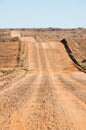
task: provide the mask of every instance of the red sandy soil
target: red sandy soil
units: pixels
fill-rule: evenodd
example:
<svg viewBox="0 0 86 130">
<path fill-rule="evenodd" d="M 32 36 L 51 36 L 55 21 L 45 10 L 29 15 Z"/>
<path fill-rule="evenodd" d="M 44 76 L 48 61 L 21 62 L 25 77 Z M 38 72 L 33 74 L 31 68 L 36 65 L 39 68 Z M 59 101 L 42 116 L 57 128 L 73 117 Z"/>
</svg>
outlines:
<svg viewBox="0 0 86 130">
<path fill-rule="evenodd" d="M 86 74 L 78 70 L 70 59 L 63 45 L 59 42 L 44 42 L 30 41 L 29 48 L 29 52 L 28 63 L 29 71 L 22 77 L 21 77 L 14 81 L 10 81 L 9 85 L 5 86 L 5 88 L 0 90 L 0 130 L 86 130 Z"/>
</svg>

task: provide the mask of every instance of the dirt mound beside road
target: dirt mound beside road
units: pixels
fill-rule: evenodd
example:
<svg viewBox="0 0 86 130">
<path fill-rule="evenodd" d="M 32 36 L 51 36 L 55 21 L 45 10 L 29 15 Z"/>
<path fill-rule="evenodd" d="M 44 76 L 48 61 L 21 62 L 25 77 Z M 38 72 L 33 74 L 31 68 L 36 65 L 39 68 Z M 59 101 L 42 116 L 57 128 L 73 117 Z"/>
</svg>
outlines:
<svg viewBox="0 0 86 130">
<path fill-rule="evenodd" d="M 85 61 L 86 57 L 86 53 L 85 55 L 86 52 L 81 50 L 83 49 L 80 47 L 81 43 L 80 45 L 81 41 L 80 41 L 79 40 L 78 38 L 78 41 L 80 42 L 78 42 L 72 39 L 64 39 L 60 41 L 63 43 L 63 44 L 69 56 L 76 66 L 78 68 L 82 71 L 86 73 L 86 59 Z M 83 44 L 84 50 L 86 50 L 86 46 L 85 48 Z M 85 41 L 85 39 L 83 40 L 82 41 L 84 43 L 83 41 Z"/>
</svg>

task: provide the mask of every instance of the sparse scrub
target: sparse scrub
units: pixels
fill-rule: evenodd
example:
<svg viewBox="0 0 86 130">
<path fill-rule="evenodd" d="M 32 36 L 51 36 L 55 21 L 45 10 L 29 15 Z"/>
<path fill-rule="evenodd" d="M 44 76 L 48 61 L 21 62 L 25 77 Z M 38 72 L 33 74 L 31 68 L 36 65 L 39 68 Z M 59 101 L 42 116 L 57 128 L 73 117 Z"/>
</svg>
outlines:
<svg viewBox="0 0 86 130">
<path fill-rule="evenodd" d="M 0 68 L 0 72 L 4 75 L 6 75 L 14 71 L 16 69 L 14 68 L 2 68 L 1 70 Z"/>
<path fill-rule="evenodd" d="M 84 64 L 82 64 L 82 67 L 85 71 L 86 69 L 86 63 Z"/>
<path fill-rule="evenodd" d="M 19 41 L 19 38 L 17 37 L 15 37 L 10 40 L 14 42 L 16 41 Z"/>
</svg>

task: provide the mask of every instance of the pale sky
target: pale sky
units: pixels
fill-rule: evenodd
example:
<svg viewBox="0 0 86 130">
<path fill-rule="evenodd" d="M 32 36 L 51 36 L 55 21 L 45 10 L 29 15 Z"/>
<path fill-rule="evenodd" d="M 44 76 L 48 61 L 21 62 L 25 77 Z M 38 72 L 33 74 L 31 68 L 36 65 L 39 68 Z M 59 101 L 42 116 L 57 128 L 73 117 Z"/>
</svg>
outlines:
<svg viewBox="0 0 86 130">
<path fill-rule="evenodd" d="M 0 0 L 0 28 L 44 28 L 48 27 L 65 28 L 73 28 L 82 27 L 86 28 L 86 0 Z"/>
</svg>

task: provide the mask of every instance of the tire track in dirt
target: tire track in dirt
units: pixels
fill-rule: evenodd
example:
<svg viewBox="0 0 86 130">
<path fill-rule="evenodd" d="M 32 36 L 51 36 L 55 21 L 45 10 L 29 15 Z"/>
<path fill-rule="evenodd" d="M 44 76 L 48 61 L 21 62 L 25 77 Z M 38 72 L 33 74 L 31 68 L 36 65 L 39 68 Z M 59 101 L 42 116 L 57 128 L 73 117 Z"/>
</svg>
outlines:
<svg viewBox="0 0 86 130">
<path fill-rule="evenodd" d="M 86 86 L 84 82 L 84 84 L 81 82 L 76 81 L 78 80 L 74 80 L 74 78 L 72 79 L 73 78 L 69 75 L 64 75 L 66 76 L 62 75 L 59 75 L 60 82 L 61 81 L 64 85 L 65 89 L 69 91 L 70 93 L 71 91 L 71 95 L 72 94 L 77 97 L 77 98 L 85 103 L 86 103 Z M 79 74 L 78 75 L 79 77 Z"/>
<path fill-rule="evenodd" d="M 31 43 L 29 46 L 30 49 L 28 50 L 31 50 L 29 54 L 29 58 L 30 56 L 29 61 L 29 65 L 30 71 L 28 72 L 36 72 L 37 73 L 42 72 L 43 68 L 43 66 L 41 62 L 40 52 L 40 48 L 39 47 L 38 42 L 33 42 L 35 43 Z"/>
<path fill-rule="evenodd" d="M 19 107 L 17 111 L 14 111 L 12 118 L 10 130 L 14 129 L 13 128 L 17 130 L 21 130 L 21 126 L 23 126 L 23 130 L 29 130 L 30 129 L 31 130 L 33 126 L 33 125 L 35 122 L 36 121 L 34 117 L 36 109 L 36 107 L 35 107 L 37 102 L 37 98 L 38 90 L 42 81 L 41 82 L 42 78 L 42 76 L 40 73 L 37 77 L 37 80 L 36 78 L 35 82 L 32 83 L 33 91 L 29 99 L 30 100 L 28 100 L 24 103 L 22 105 L 20 109 Z M 17 118 L 15 118 L 15 117 L 15 112 L 17 116 Z M 36 130 L 36 127 L 35 128 Z"/>
<path fill-rule="evenodd" d="M 46 55 L 45 57 L 43 46 L 42 47 L 41 43 L 38 43 L 39 51 L 40 58 L 42 70 L 43 73 L 47 73 L 48 72 L 48 68 L 46 59 Z"/>
<path fill-rule="evenodd" d="M 48 73 L 52 72 L 50 73 L 54 72 L 52 68 L 52 64 L 51 64 L 49 55 L 48 54 L 48 50 L 50 50 L 49 47 L 50 49 L 49 43 L 47 46 L 46 44 L 48 43 L 45 43 L 45 49 L 43 49 L 44 45 L 44 43 L 40 43 L 40 45 L 43 50 L 42 54 L 43 54 L 44 57 L 46 62 L 47 72 Z M 55 69 L 55 68 L 54 67 L 54 69 Z"/>
<path fill-rule="evenodd" d="M 53 72 L 56 73 L 58 71 L 60 71 L 59 66 L 59 64 L 57 64 L 61 62 L 61 57 L 59 51 L 56 46 L 56 43 L 54 43 L 52 47 L 51 43 L 50 41 L 49 45 L 49 49 L 47 49 L 47 53 L 50 64 Z M 59 43 L 58 42 L 58 44 L 59 44 Z M 53 58 L 52 59 L 52 57 L 53 57 Z M 61 68 L 61 65 L 60 66 Z"/>
<path fill-rule="evenodd" d="M 39 62 L 38 66 L 39 68 L 39 72 L 42 73 L 43 73 L 44 68 L 43 70 L 44 67 L 42 63 L 41 55 L 39 54 L 41 53 L 40 50 L 39 43 L 37 41 L 36 46 L 37 44 L 36 48 L 37 46 L 37 51 L 38 57 L 37 57 Z"/>
<path fill-rule="evenodd" d="M 30 99 L 31 96 L 33 91 L 33 87 L 31 87 L 31 86 L 36 79 L 37 77 L 37 75 L 25 75 L 27 76 L 23 78 L 25 79 L 19 79 L 15 84 L 14 82 L 14 86 L 9 92 L 9 88 L 8 91 L 3 94 L 3 96 L 1 93 L 0 104 L 0 120 L 1 118 L 0 123 L 0 127 L 4 129 L 2 130 L 6 130 L 8 129 L 8 125 L 11 121 L 11 117 L 13 113 L 14 109 L 16 111 L 18 108 L 19 106 L 21 109 L 21 104 L 25 102 L 26 102 L 26 100 Z"/>
<path fill-rule="evenodd" d="M 39 48 L 41 49 L 41 53 L 43 54 L 40 54 L 40 58 L 42 56 L 41 60 L 42 59 L 46 60 L 45 61 L 45 65 L 44 63 L 46 71 L 47 74 L 56 72 L 54 65 L 53 67 L 52 64 L 53 63 L 53 66 L 55 62 L 51 62 L 50 61 L 51 57 L 49 56 L 48 51 L 50 51 L 50 45 L 48 44 L 49 45 L 45 45 L 48 43 L 39 43 Z M 43 61 L 42 60 L 42 62 L 43 62 Z M 43 66 L 43 63 L 42 64 Z M 43 69 L 43 71 L 44 71 L 44 70 Z"/>
<path fill-rule="evenodd" d="M 42 81 L 42 85 L 40 87 L 38 94 L 37 107 L 36 105 L 37 109 L 37 113 L 36 111 L 37 114 L 36 114 L 38 117 L 36 124 L 37 126 L 37 130 L 46 130 L 51 129 L 56 130 L 60 130 L 64 129 L 65 130 L 69 130 L 69 126 L 68 128 L 67 123 L 65 119 L 61 117 L 64 117 L 61 115 L 64 115 L 64 112 L 62 108 L 58 99 L 58 97 L 55 92 L 54 90 L 54 86 L 51 84 L 49 75 L 44 75 Z"/>
<path fill-rule="evenodd" d="M 28 71 L 33 72 L 37 70 L 38 72 L 38 66 L 39 66 L 38 62 L 38 58 L 37 55 L 38 57 L 37 52 L 36 42 L 31 42 L 29 45 L 29 66 L 30 70 Z"/>
<path fill-rule="evenodd" d="M 57 78 L 53 77 L 51 77 L 51 79 L 53 83 L 56 90 L 57 94 L 59 98 L 60 104 L 61 102 L 67 119 L 67 121 L 68 119 L 70 124 L 71 122 L 73 127 L 74 126 L 73 130 L 76 129 L 74 130 L 79 130 L 86 129 L 86 107 L 84 103 L 79 100 L 77 99 L 79 98 L 77 98 L 67 91 L 66 90 L 64 87 L 65 83 L 65 81 L 63 84 L 60 78 L 59 79 L 59 75 Z"/>
</svg>

